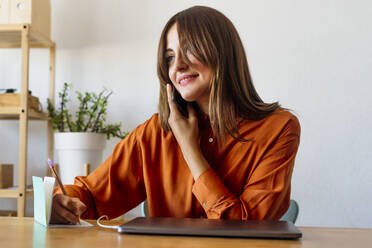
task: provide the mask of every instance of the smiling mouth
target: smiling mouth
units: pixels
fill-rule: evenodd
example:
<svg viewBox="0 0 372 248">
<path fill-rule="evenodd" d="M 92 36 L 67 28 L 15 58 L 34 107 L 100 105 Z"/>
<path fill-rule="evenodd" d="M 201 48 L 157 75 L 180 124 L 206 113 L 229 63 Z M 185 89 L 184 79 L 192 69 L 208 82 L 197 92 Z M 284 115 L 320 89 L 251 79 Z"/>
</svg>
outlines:
<svg viewBox="0 0 372 248">
<path fill-rule="evenodd" d="M 179 83 L 181 86 L 184 85 L 188 84 L 188 83 L 197 77 L 199 76 L 197 75 L 191 75 L 186 77 L 185 77 L 180 80 Z"/>
</svg>

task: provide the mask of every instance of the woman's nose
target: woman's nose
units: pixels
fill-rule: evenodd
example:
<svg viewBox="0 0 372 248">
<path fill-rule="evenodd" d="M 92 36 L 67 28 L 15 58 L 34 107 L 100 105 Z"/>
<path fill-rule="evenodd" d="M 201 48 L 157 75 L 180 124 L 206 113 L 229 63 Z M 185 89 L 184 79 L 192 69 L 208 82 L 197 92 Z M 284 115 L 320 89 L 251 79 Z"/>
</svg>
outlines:
<svg viewBox="0 0 372 248">
<path fill-rule="evenodd" d="M 188 66 L 184 61 L 182 57 L 183 56 L 177 56 L 176 59 L 175 64 L 176 70 L 181 71 L 187 69 L 187 65 Z"/>
</svg>

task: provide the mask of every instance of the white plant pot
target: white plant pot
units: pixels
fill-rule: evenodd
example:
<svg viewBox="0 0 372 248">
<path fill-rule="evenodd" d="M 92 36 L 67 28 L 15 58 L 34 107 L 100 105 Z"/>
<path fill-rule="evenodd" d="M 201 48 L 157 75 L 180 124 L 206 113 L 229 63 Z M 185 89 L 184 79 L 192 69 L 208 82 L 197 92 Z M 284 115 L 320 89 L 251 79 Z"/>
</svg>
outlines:
<svg viewBox="0 0 372 248">
<path fill-rule="evenodd" d="M 102 156 L 103 150 L 106 144 L 106 135 L 99 133 L 64 132 L 60 133 L 55 133 L 54 136 L 55 147 L 57 154 L 57 159 L 59 166 L 59 171 L 62 183 L 65 184 L 73 184 L 75 176 L 85 176 L 84 164 L 89 163 L 90 165 L 90 172 L 97 168 L 102 162 Z"/>
</svg>

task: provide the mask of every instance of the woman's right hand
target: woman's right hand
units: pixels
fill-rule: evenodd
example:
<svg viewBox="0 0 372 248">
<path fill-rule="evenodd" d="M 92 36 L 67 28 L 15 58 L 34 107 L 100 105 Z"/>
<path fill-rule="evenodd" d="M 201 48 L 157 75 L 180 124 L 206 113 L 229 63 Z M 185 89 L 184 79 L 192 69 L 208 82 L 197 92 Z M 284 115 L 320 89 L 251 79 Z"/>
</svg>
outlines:
<svg viewBox="0 0 372 248">
<path fill-rule="evenodd" d="M 73 224 L 77 224 L 79 221 L 80 216 L 84 213 L 87 207 L 77 198 L 73 198 L 66 195 L 61 194 L 57 194 L 53 196 L 52 210 L 51 217 L 51 223 Z"/>
</svg>

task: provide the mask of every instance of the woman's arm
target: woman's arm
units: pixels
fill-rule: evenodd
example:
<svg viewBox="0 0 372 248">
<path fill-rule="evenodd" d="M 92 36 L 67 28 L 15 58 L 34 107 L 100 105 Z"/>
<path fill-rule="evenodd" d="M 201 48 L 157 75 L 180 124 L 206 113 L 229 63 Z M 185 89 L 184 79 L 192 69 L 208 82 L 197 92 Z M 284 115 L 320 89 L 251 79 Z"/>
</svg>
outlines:
<svg viewBox="0 0 372 248">
<path fill-rule="evenodd" d="M 168 122 L 177 141 L 180 147 L 185 160 L 195 180 L 204 172 L 210 167 L 207 161 L 203 155 L 200 148 L 199 141 L 198 119 L 195 110 L 189 103 L 188 106 L 189 117 L 185 118 L 178 110 L 176 105 L 172 99 L 172 87 L 168 83 L 167 87 L 167 91 L 168 101 L 170 109 L 170 114 Z"/>
<path fill-rule="evenodd" d="M 53 204 L 62 205 L 62 208 L 52 209 L 52 216 L 56 222 L 63 222 L 62 218 L 71 222 L 75 221 L 71 213 L 78 215 L 88 219 L 95 219 L 103 215 L 107 215 L 111 218 L 117 217 L 133 208 L 145 199 L 146 195 L 143 177 L 141 150 L 137 142 L 137 136 L 138 128 L 116 146 L 113 152 L 99 167 L 86 177 L 76 177 L 74 185 L 66 185 L 67 197 L 57 196 L 61 193 L 59 188 L 56 188 L 53 200 Z"/>
</svg>

